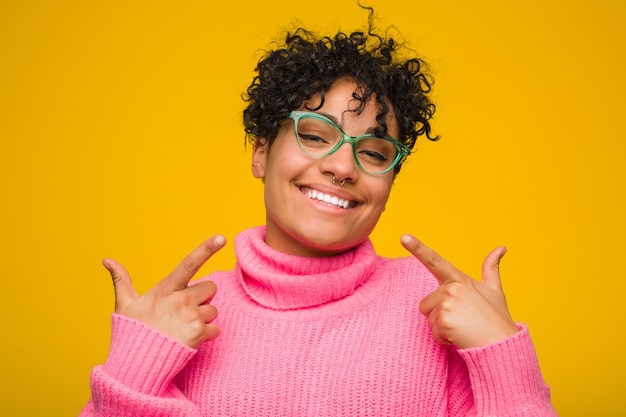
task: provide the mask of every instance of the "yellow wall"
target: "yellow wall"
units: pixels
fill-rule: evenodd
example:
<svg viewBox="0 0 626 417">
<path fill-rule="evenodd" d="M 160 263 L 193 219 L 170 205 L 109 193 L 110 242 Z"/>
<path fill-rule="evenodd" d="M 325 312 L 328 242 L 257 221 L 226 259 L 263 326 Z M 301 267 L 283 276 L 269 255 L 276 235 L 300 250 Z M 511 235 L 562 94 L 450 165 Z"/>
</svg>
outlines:
<svg viewBox="0 0 626 417">
<path fill-rule="evenodd" d="M 89 397 L 89 370 L 106 358 L 113 297 L 110 281 L 99 260 L 110 255 L 127 265 L 140 292 L 148 289 L 204 238 L 220 231 L 231 240 L 240 229 L 263 222 L 262 185 L 251 177 L 241 124 L 241 92 L 247 87 L 260 50 L 295 18 L 319 28 L 352 30 L 362 25 L 366 17 L 353 0 L 196 2 L 55 1 L 0 1 L 0 226 L 2 365 L 0 416 L 76 415 Z M 623 271 L 625 222 L 626 104 L 625 5 L 619 1 L 403 1 L 371 0 L 383 25 L 395 24 L 413 48 L 429 59 L 437 75 L 435 131 L 444 137 L 437 143 L 424 142 L 398 178 L 388 210 L 373 238 L 382 255 L 404 255 L 398 241 L 402 232 L 411 231 L 469 273 L 478 276 L 483 255 L 500 243 L 510 247 L 503 264 L 505 287 L 515 319 L 530 324 L 545 378 L 552 388 L 554 403 L 561 416 L 624 416 L 625 275 Z M 231 244 L 202 271 L 230 268 L 234 260 Z"/>
</svg>

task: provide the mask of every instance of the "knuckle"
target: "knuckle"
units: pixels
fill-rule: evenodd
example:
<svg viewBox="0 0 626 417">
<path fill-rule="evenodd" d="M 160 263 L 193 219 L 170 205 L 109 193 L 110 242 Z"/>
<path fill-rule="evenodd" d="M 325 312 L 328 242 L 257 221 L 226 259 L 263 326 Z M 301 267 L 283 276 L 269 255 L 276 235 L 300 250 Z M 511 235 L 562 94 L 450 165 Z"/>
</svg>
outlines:
<svg viewBox="0 0 626 417">
<path fill-rule="evenodd" d="M 112 283 L 115 287 L 122 279 L 122 277 L 120 275 L 114 274 L 112 275 L 111 276 L 112 279 Z"/>
<path fill-rule="evenodd" d="M 215 248 L 215 244 L 213 240 L 211 240 L 203 243 L 200 247 L 201 248 L 204 255 L 202 256 L 207 256 L 210 258 L 218 249 Z"/>
<path fill-rule="evenodd" d="M 187 326 L 188 330 L 191 334 L 195 336 L 202 333 L 204 329 L 205 325 L 204 321 L 202 320 L 198 317 L 196 317 L 196 319 L 190 321 Z"/>
<path fill-rule="evenodd" d="M 454 283 L 445 283 L 447 284 L 441 286 L 439 289 L 443 295 L 444 295 L 446 300 L 455 296 L 457 290 L 455 289 L 455 285 L 452 284 Z"/>
<path fill-rule="evenodd" d="M 433 251 L 429 256 L 427 260 L 428 264 L 430 267 L 435 269 L 440 265 L 441 261 L 441 257 L 438 253 Z"/>
<path fill-rule="evenodd" d="M 452 299 L 462 299 L 469 294 L 467 292 L 471 290 L 472 282 L 464 281 L 463 282 L 459 281 L 453 281 L 447 283 L 441 287 L 443 291 L 447 298 Z"/>
<path fill-rule="evenodd" d="M 205 253 L 209 254 L 209 256 L 210 256 L 216 252 L 213 241 L 205 241 L 201 246 L 201 247 Z"/>
<path fill-rule="evenodd" d="M 192 300 L 191 296 L 189 292 L 182 290 L 184 291 L 179 291 L 176 293 L 172 295 L 172 300 L 174 305 L 181 307 L 187 306 L 191 304 Z"/>
<path fill-rule="evenodd" d="M 122 281 L 124 277 L 123 274 L 118 271 L 115 271 L 110 273 L 111 279 L 114 286 L 115 286 Z"/>
<path fill-rule="evenodd" d="M 186 272 L 191 273 L 195 273 L 199 267 L 199 265 L 197 261 L 192 257 L 191 256 L 187 256 L 184 260 L 182 264 L 183 267 Z"/>
<path fill-rule="evenodd" d="M 442 300 L 439 306 L 441 310 L 445 312 L 449 312 L 454 310 L 455 305 L 454 301 L 450 298 L 445 298 L 447 299 Z M 448 320 L 447 319 L 444 315 L 444 320 Z"/>
<path fill-rule="evenodd" d="M 454 323 L 449 316 L 443 315 L 438 321 L 438 327 L 442 332 L 449 333 L 453 331 L 454 327 Z"/>
</svg>

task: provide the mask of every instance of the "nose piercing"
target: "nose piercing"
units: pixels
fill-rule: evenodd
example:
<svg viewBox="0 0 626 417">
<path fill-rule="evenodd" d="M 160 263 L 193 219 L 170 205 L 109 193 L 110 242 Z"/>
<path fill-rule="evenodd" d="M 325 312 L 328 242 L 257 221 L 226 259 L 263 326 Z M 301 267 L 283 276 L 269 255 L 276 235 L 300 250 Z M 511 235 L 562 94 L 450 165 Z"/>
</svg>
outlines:
<svg viewBox="0 0 626 417">
<path fill-rule="evenodd" d="M 337 176 L 333 175 L 332 182 L 334 185 L 336 182 L 336 177 Z M 341 181 L 340 186 L 343 186 L 345 183 L 346 179 L 345 178 Z"/>
</svg>

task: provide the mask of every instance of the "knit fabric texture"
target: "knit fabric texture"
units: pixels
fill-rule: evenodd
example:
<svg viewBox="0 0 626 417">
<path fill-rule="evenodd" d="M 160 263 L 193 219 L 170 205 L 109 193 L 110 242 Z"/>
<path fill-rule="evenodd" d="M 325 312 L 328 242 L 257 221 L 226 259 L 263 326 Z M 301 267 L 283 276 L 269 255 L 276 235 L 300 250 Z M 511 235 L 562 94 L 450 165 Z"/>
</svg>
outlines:
<svg viewBox="0 0 626 417">
<path fill-rule="evenodd" d="M 216 340 L 203 342 L 196 350 L 188 347 L 140 322 L 114 314 L 112 320 L 112 337 L 109 355 L 105 363 L 94 368 L 91 379 L 92 397 L 81 416 L 512 416 L 557 416 L 550 403 L 549 390 L 542 378 L 528 330 L 520 324 L 517 335 L 482 348 L 462 349 L 438 344 L 432 339 L 426 318 L 417 310 L 420 300 L 437 288 L 438 282 L 421 263 L 412 257 L 389 259 L 378 256 L 369 240 L 350 251 L 333 257 L 317 258 L 296 257 L 279 252 L 265 245 L 265 227 L 257 227 L 243 232 L 234 240 L 238 263 L 233 271 L 212 273 L 208 278 L 217 283 L 218 291 L 212 303 L 218 308 L 221 333 Z"/>
</svg>

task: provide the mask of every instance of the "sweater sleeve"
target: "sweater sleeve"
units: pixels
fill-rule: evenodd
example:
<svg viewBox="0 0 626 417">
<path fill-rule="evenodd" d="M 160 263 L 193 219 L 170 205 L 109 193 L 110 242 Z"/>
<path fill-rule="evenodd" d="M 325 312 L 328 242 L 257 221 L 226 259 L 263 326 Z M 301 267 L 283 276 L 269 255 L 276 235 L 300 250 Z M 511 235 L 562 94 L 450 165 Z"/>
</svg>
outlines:
<svg viewBox="0 0 626 417">
<path fill-rule="evenodd" d="M 473 411 L 468 414 L 483 417 L 553 417 L 558 416 L 551 404 L 549 390 L 542 377 L 534 348 L 526 326 L 518 325 L 520 332 L 500 342 L 480 348 L 462 349 L 456 351 L 466 363 L 475 403 Z"/>
<path fill-rule="evenodd" d="M 197 406 L 187 399 L 172 382 L 174 378 L 195 354 L 195 350 L 165 335 L 138 321 L 114 314 L 112 318 L 112 334 L 109 355 L 105 363 L 93 369 L 91 377 L 92 398 L 80 414 L 80 417 L 97 416 L 200 416 Z"/>
</svg>

